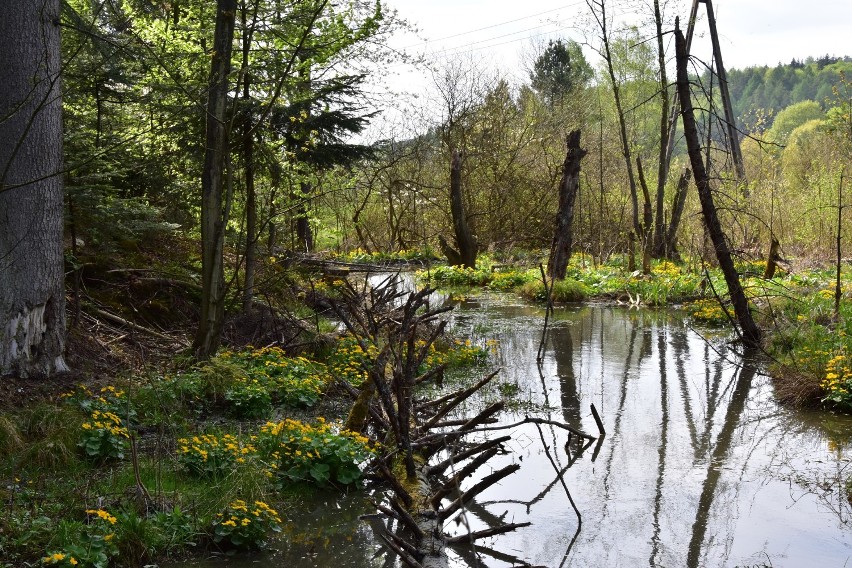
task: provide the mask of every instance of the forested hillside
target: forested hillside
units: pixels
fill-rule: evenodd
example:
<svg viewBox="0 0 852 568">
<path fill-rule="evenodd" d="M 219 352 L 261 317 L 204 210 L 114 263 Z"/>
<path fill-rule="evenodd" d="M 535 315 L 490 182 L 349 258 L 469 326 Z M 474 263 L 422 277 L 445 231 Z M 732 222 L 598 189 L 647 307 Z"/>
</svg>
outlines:
<svg viewBox="0 0 852 568">
<path fill-rule="evenodd" d="M 765 126 L 771 126 L 772 117 L 791 104 L 809 100 L 818 102 L 823 108 L 833 105 L 834 95 L 833 90 L 840 80 L 842 72 L 848 77 L 852 77 L 852 57 L 832 57 L 827 55 L 818 58 L 808 57 L 802 60 L 794 60 L 787 64 L 779 64 L 775 67 L 763 66 L 748 67 L 743 69 L 732 69 L 727 73 L 735 112 L 739 120 L 746 124 L 753 124 L 757 114 L 765 115 L 770 123 Z"/>
</svg>

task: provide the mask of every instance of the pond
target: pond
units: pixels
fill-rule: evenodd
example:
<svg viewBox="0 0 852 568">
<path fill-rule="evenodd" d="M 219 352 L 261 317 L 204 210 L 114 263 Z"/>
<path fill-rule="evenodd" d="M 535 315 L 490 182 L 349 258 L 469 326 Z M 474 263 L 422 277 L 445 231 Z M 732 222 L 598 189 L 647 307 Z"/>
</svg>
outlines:
<svg viewBox="0 0 852 568">
<path fill-rule="evenodd" d="M 850 475 L 852 420 L 825 413 L 803 413 L 778 406 L 759 361 L 743 357 L 721 338 L 708 338 L 675 314 L 603 305 L 557 307 L 537 360 L 544 321 L 543 310 L 508 296 L 488 294 L 459 302 L 451 316 L 451 328 L 481 344 L 497 340 L 491 364 L 500 367 L 501 388 L 522 402 L 500 420 L 510 424 L 531 413 L 598 434 L 589 406 L 594 402 L 607 432 L 601 443 L 582 450 L 560 429 L 526 424 L 513 430 L 507 451 L 479 471 L 482 476 L 513 462 L 522 469 L 485 492 L 451 526 L 454 532 L 478 530 L 506 522 L 529 522 L 533 525 L 451 552 L 451 566 L 631 567 L 636 566 L 845 566 L 852 558 L 852 513 L 843 481 Z M 375 538 L 369 523 L 358 517 L 375 511 L 358 492 L 342 497 L 325 495 L 289 513 L 291 541 L 272 554 L 193 564 L 200 566 L 317 566 L 352 567 L 395 566 Z M 571 506 L 565 487 L 575 503 L 580 519 Z"/>
</svg>

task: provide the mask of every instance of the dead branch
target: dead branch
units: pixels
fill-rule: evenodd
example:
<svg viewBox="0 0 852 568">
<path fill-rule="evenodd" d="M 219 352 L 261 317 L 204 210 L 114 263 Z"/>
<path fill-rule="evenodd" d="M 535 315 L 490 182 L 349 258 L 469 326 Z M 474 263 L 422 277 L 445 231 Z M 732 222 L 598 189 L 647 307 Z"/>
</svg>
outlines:
<svg viewBox="0 0 852 568">
<path fill-rule="evenodd" d="M 184 340 L 174 337 L 169 336 L 129 321 L 115 314 L 96 308 L 88 305 L 87 310 L 97 315 L 134 330 L 165 341 L 177 343 L 187 347 L 188 345 Z"/>
<path fill-rule="evenodd" d="M 440 503 L 443 498 L 459 488 L 460 482 L 472 474 L 477 469 L 493 457 L 499 452 L 499 448 L 493 447 L 478 456 L 458 472 L 456 473 L 437 490 L 435 494 L 431 497 L 430 502 L 433 508 L 437 509 Z"/>
<path fill-rule="evenodd" d="M 394 551 L 406 565 L 415 568 L 423 568 L 421 563 L 407 553 L 404 549 L 391 539 L 387 537 L 384 533 L 379 533 L 379 537 L 384 541 L 386 545 Z"/>
<path fill-rule="evenodd" d="M 422 430 L 427 430 L 441 418 L 450 412 L 459 404 L 468 398 L 474 393 L 486 385 L 499 373 L 500 369 L 497 369 L 486 377 L 467 389 L 463 390 L 447 404 L 438 411 L 423 425 Z"/>
<path fill-rule="evenodd" d="M 472 532 L 454 537 L 447 538 L 445 542 L 449 545 L 468 544 L 476 540 L 481 538 L 485 538 L 513 531 L 519 528 L 530 526 L 531 522 L 524 522 L 522 523 L 512 523 L 478 531 Z"/>
<path fill-rule="evenodd" d="M 495 447 L 507 441 L 511 440 L 511 436 L 507 435 L 478 444 L 467 450 L 451 456 L 444 460 L 427 468 L 426 473 L 429 475 L 440 475 L 453 463 L 458 462 Z"/>
<path fill-rule="evenodd" d="M 520 469 L 520 464 L 511 464 L 487 476 L 468 490 L 463 492 L 459 497 L 444 509 L 438 512 L 438 516 L 439 520 L 444 521 L 480 493 L 500 481 L 504 478 Z"/>
</svg>

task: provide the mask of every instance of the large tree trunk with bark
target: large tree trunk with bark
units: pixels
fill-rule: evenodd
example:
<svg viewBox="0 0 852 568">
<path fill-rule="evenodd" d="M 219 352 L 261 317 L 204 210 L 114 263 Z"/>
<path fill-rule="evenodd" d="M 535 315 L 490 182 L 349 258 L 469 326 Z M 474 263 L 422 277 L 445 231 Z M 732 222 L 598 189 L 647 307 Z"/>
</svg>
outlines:
<svg viewBox="0 0 852 568">
<path fill-rule="evenodd" d="M 68 370 L 64 360 L 65 310 L 63 248 L 62 113 L 59 78 L 60 70 L 59 1 L 54 0 L 0 1 L 0 68 L 4 77 L 0 87 L 0 375 L 14 374 L 25 377 L 42 377 Z"/>
<path fill-rule="evenodd" d="M 761 331 L 754 321 L 749 308 L 749 304 L 739 280 L 727 242 L 719 221 L 712 194 L 709 178 L 702 159 L 700 143 L 691 100 L 687 68 L 688 58 L 685 39 L 679 27 L 676 28 L 677 85 L 689 157 L 697 187 L 706 229 L 713 244 L 716 256 L 726 281 L 737 320 L 741 329 L 742 339 L 747 346 L 758 347 L 761 339 Z"/>
<path fill-rule="evenodd" d="M 458 248 L 457 255 L 451 254 L 457 251 L 451 251 L 447 256 L 451 264 L 459 264 L 469 268 L 475 268 L 476 259 L 478 251 L 478 245 L 470 229 L 465 212 L 461 182 L 461 158 L 459 152 L 454 150 L 452 154 L 450 185 L 450 194 L 451 208 L 456 244 Z"/>
<path fill-rule="evenodd" d="M 548 263 L 548 276 L 554 280 L 564 280 L 567 268 L 572 252 L 574 207 L 579 187 L 580 163 L 587 152 L 580 147 L 581 132 L 575 129 L 566 136 L 567 153 L 563 166 L 563 173 L 559 189 L 559 206 L 556 218 L 556 226 Z"/>
<path fill-rule="evenodd" d="M 229 127 L 227 123 L 227 100 L 235 24 L 236 0 L 217 0 L 216 21 L 209 87 L 206 120 L 206 138 L 205 157 L 202 175 L 201 229 L 202 251 L 202 283 L 201 316 L 193 348 L 198 359 L 205 359 L 214 355 L 220 343 L 224 314 L 225 285 L 223 252 L 225 230 L 229 216 L 230 198 L 225 199 L 226 167 L 228 149 Z"/>
</svg>

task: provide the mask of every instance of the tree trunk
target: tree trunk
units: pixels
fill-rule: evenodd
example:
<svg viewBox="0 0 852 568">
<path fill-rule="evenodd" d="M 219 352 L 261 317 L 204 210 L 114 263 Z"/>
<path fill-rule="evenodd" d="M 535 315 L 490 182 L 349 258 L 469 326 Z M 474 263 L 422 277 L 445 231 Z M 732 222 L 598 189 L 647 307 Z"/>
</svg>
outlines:
<svg viewBox="0 0 852 568">
<path fill-rule="evenodd" d="M 768 280 L 774 277 L 777 267 L 777 261 L 779 258 L 780 242 L 772 235 L 769 252 L 767 256 L 766 266 L 763 278 Z"/>
<path fill-rule="evenodd" d="M 451 203 L 451 210 L 459 258 L 457 263 L 469 268 L 475 268 L 478 246 L 475 238 L 470 231 L 465 212 L 461 183 L 461 158 L 457 150 L 452 152 L 450 193 Z"/>
<path fill-rule="evenodd" d="M 687 146 L 701 205 L 706 228 L 714 247 L 716 256 L 726 281 L 736 317 L 740 326 L 743 340 L 747 346 L 759 347 L 762 332 L 753 321 L 748 302 L 738 277 L 716 210 L 712 195 L 710 183 L 702 158 L 697 128 L 692 107 L 687 69 L 688 59 L 685 40 L 680 28 L 676 26 L 677 85 Z"/>
<path fill-rule="evenodd" d="M 24 377 L 44 377 L 68 370 L 64 358 L 65 336 L 65 310 L 63 244 L 62 115 L 59 79 L 60 68 L 59 0 L 32 0 L 25 2 L 0 2 L 0 68 L 4 74 L 0 86 L 0 375 L 14 374 Z"/>
<path fill-rule="evenodd" d="M 303 247 L 304 252 L 309 253 L 313 252 L 314 248 L 314 240 L 307 209 L 307 197 L 312 190 L 310 182 L 302 182 L 300 186 L 300 195 L 297 197 L 298 203 L 295 209 L 295 224 L 296 236 L 300 247 Z"/>
<path fill-rule="evenodd" d="M 667 230 L 667 234 L 664 249 L 664 257 L 672 260 L 680 258 L 677 249 L 677 232 L 685 205 L 686 197 L 689 185 L 689 179 L 691 175 L 691 171 L 686 167 L 679 179 L 674 198 L 671 217 Z"/>
<path fill-rule="evenodd" d="M 206 359 L 214 355 L 219 346 L 224 316 L 225 282 L 223 254 L 225 229 L 228 221 L 230 200 L 223 200 L 229 131 L 226 121 L 227 100 L 235 24 L 236 0 L 217 0 L 216 21 L 207 106 L 205 159 L 202 174 L 201 232 L 202 248 L 202 282 L 201 317 L 193 348 L 197 358 Z"/>
<path fill-rule="evenodd" d="M 625 163 L 628 179 L 632 209 L 632 215 L 633 229 L 636 234 L 641 236 L 643 233 L 639 216 L 638 190 L 633 168 L 631 148 L 628 136 L 625 115 L 621 99 L 620 87 L 615 72 L 609 39 L 605 0 L 599 0 L 591 2 L 586 0 L 601 31 L 601 38 L 604 49 L 603 55 L 612 85 L 614 100 L 619 122 L 619 132 L 622 149 L 622 153 Z M 592 4 L 596 5 L 601 13 L 595 11 Z"/>
<path fill-rule="evenodd" d="M 664 198 L 665 188 L 668 177 L 668 167 L 666 163 L 666 154 L 668 146 L 669 126 L 669 87 L 666 69 L 665 53 L 661 13 L 659 0 L 654 0 L 654 15 L 657 37 L 658 62 L 660 75 L 659 83 L 661 102 L 660 127 L 660 145 L 657 177 L 656 206 L 654 226 L 654 247 L 653 254 L 655 258 L 662 258 L 666 251 L 666 229 L 664 221 Z"/>
<path fill-rule="evenodd" d="M 251 77 L 248 71 L 251 42 L 253 28 L 249 31 L 247 7 L 244 1 L 240 11 L 243 34 L 242 43 L 243 100 L 244 114 L 242 127 L 243 147 L 243 162 L 245 181 L 246 236 L 244 260 L 245 266 L 245 275 L 242 299 L 242 308 L 244 312 L 250 312 L 253 301 L 258 237 L 257 208 L 257 200 L 255 184 L 254 141 L 252 118 L 253 114 L 251 92 Z M 254 7 L 256 16 L 257 3 Z"/>
<path fill-rule="evenodd" d="M 572 231 L 574 212 L 574 207 L 578 191 L 581 159 L 588 153 L 580 147 L 581 131 L 575 130 L 570 132 L 566 138 L 567 151 L 563 167 L 563 173 L 559 189 L 559 206 L 556 218 L 556 226 L 548 263 L 548 276 L 554 280 L 563 280 L 566 274 L 567 266 L 571 256 L 573 236 Z"/>
<path fill-rule="evenodd" d="M 650 193 L 646 181 L 642 164 L 641 158 L 637 155 L 637 170 L 640 186 L 642 190 L 643 198 L 642 249 L 642 270 L 643 274 L 650 274 L 651 270 L 651 259 L 653 251 L 653 216 Z"/>
</svg>

